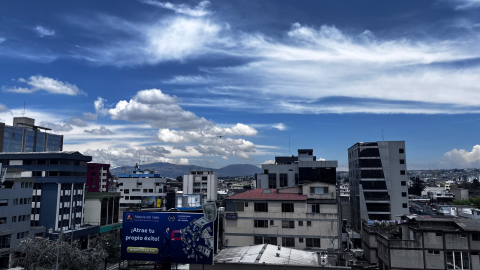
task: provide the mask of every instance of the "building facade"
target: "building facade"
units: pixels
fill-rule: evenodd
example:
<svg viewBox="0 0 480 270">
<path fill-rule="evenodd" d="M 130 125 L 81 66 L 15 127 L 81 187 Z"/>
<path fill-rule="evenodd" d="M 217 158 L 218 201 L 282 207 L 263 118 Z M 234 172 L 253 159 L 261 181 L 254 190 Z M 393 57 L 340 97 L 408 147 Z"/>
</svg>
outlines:
<svg viewBox="0 0 480 270">
<path fill-rule="evenodd" d="M 29 153 L 0 153 L 0 163 L 3 163 L 7 169 L 22 169 L 26 171 L 23 176 L 35 178 L 33 189 L 30 195 L 31 220 L 30 222 L 32 226 L 42 226 L 55 231 L 67 230 L 71 228 L 77 229 L 83 225 L 83 212 L 84 192 L 86 180 L 87 162 L 91 161 L 91 156 L 85 156 L 77 152 L 46 152 L 38 153 L 33 152 Z"/>
<path fill-rule="evenodd" d="M 38 126 L 35 126 L 35 120 L 27 117 L 15 117 L 13 121 L 13 126 L 9 126 L 4 123 L 0 122 L 0 152 L 54 152 L 63 150 L 63 135 L 59 135 L 46 133 L 52 129 Z"/>
<path fill-rule="evenodd" d="M 217 201 L 218 183 L 218 175 L 211 170 L 197 170 L 189 172 L 191 173 L 183 176 L 183 194 L 201 194 L 202 203 L 203 202 Z"/>
<path fill-rule="evenodd" d="M 408 202 L 408 195 L 405 141 L 377 141 L 379 142 L 357 143 L 348 149 L 349 172 L 350 186 L 350 196 L 353 226 L 359 232 L 362 220 L 398 220 L 400 216 L 409 213 Z"/>
<path fill-rule="evenodd" d="M 28 237 L 30 230 L 30 224 L 32 204 L 32 194 L 34 179 L 30 177 L 22 177 L 23 170 L 17 169 L 9 169 L 4 175 L 4 179 L 0 183 L 0 268 L 8 268 L 11 256 L 20 244 L 23 238 Z M 0 162 L 0 172 L 3 165 Z"/>
<path fill-rule="evenodd" d="M 336 186 L 333 184 L 316 182 L 283 189 L 255 189 L 232 196 L 225 199 L 225 224 L 224 247 L 245 246 L 263 244 L 269 244 L 300 249 L 306 249 L 323 250 L 336 249 L 340 246 L 341 236 L 339 238 L 339 219 Z"/>
<path fill-rule="evenodd" d="M 131 208 L 140 208 L 144 199 L 153 200 L 161 200 L 161 205 L 160 206 L 155 202 L 154 208 L 159 208 L 163 207 L 164 201 L 166 194 L 166 187 L 167 179 L 154 172 L 156 171 L 146 170 L 141 170 L 138 165 L 137 165 L 135 170 L 130 174 L 123 173 L 119 174 L 118 189 L 121 193 L 120 202 L 120 207 Z M 142 207 L 146 207 L 145 202 Z"/>
<path fill-rule="evenodd" d="M 262 168 L 265 172 L 261 174 L 257 174 L 257 188 L 276 188 L 293 187 L 302 184 L 316 182 L 322 182 L 336 185 L 336 169 L 338 166 L 338 161 L 327 161 L 321 160 L 317 161 L 312 149 L 298 149 L 298 156 L 275 157 L 275 164 L 262 164 Z"/>
<path fill-rule="evenodd" d="M 109 173 L 110 166 L 109 164 L 91 163 L 87 163 L 87 177 L 86 188 L 87 192 L 109 192 L 109 183 L 110 171 Z"/>
</svg>

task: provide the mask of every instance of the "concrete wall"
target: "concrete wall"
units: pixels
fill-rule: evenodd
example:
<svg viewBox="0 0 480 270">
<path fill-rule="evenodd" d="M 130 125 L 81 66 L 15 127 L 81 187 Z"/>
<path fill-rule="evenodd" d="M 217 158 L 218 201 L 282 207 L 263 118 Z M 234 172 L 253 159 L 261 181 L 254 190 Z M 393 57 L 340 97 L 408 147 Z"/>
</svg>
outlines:
<svg viewBox="0 0 480 270">
<path fill-rule="evenodd" d="M 445 260 L 444 251 L 439 251 L 439 254 L 430 254 L 429 255 L 428 250 L 424 250 L 425 262 L 425 268 L 428 269 L 444 269 L 445 267 Z M 442 246 L 440 246 L 436 248 L 440 248 Z"/>
<path fill-rule="evenodd" d="M 400 268 L 423 269 L 423 252 L 416 250 L 394 249 L 390 249 L 391 268 Z"/>
</svg>

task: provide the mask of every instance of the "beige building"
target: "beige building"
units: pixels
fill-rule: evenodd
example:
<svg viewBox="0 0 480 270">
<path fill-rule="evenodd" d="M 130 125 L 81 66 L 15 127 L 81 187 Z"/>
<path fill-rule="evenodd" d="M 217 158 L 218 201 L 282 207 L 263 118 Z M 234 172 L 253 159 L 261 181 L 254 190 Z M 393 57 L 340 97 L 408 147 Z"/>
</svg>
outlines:
<svg viewBox="0 0 480 270">
<path fill-rule="evenodd" d="M 336 185 L 318 182 L 299 186 L 280 189 L 256 189 L 238 194 L 225 199 L 226 204 L 224 245 L 229 247 L 268 244 L 299 249 L 309 249 L 320 250 L 337 249 L 339 245 L 339 221 Z"/>
</svg>

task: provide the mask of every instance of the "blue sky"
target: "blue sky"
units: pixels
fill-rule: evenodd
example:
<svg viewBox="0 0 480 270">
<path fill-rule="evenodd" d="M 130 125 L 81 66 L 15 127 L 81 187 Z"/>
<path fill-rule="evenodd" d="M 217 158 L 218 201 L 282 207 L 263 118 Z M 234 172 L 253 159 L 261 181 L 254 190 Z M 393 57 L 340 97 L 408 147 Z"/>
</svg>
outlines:
<svg viewBox="0 0 480 270">
<path fill-rule="evenodd" d="M 480 45 L 480 0 L 392 1 L 189 1 L 126 0 L 122 1 L 9 1 L 2 4 L 0 12 L 0 120 L 11 124 L 13 116 L 21 116 L 26 102 L 25 115 L 65 136 L 65 150 L 76 150 L 94 157 L 94 161 L 110 163 L 114 166 L 131 165 L 139 159 L 148 163 L 156 161 L 216 167 L 240 163 L 259 165 L 279 155 L 289 155 L 289 136 L 292 155 L 299 148 L 313 148 L 316 157 L 339 161 L 339 171 L 347 168 L 347 149 L 356 142 L 382 140 L 382 130 L 386 140 L 406 140 L 408 169 L 451 168 L 471 168 L 480 166 Z"/>
</svg>

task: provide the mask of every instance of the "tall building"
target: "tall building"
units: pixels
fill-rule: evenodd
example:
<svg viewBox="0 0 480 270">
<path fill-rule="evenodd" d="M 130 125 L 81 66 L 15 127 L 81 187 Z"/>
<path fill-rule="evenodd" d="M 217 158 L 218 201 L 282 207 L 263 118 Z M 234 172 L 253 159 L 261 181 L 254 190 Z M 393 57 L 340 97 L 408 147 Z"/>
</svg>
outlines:
<svg viewBox="0 0 480 270">
<path fill-rule="evenodd" d="M 230 247 L 269 244 L 300 249 L 325 250 L 338 248 L 340 239 L 339 234 L 339 220 L 336 185 L 329 183 L 316 182 L 278 189 L 255 189 L 231 196 L 225 199 L 224 245 Z"/>
<path fill-rule="evenodd" d="M 276 188 L 291 187 L 306 183 L 319 182 L 334 184 L 336 184 L 336 167 L 338 167 L 338 162 L 334 161 L 316 160 L 316 156 L 313 156 L 313 149 L 298 149 L 298 156 L 285 156 L 275 157 L 275 164 L 262 164 L 263 174 L 257 174 L 257 188 Z"/>
<path fill-rule="evenodd" d="M 63 135 L 59 135 L 47 133 L 50 129 L 45 127 L 35 126 L 35 119 L 24 117 L 15 117 L 13 121 L 13 126 L 9 126 L 4 123 L 0 122 L 0 152 L 48 152 L 63 151 Z"/>
<path fill-rule="evenodd" d="M 8 170 L 13 169 L 22 169 L 26 171 L 23 176 L 34 178 L 33 191 L 30 192 L 29 203 L 31 210 L 31 220 L 30 222 L 32 226 L 43 226 L 54 231 L 67 230 L 74 228 L 78 230 L 83 224 L 83 212 L 84 192 L 86 180 L 87 162 L 92 160 L 92 156 L 85 156 L 78 152 L 45 152 L 39 153 L 31 152 L 29 153 L 0 153 L 0 163 L 3 163 Z"/>
<path fill-rule="evenodd" d="M 145 170 L 140 169 L 137 163 L 136 169 L 130 174 L 125 173 L 119 174 L 118 186 L 121 194 L 120 201 L 120 207 L 131 208 L 143 207 L 148 208 L 159 208 L 163 207 L 166 194 L 166 185 L 167 179 L 159 174 L 157 174 L 153 171 L 145 169 Z M 160 204 L 158 206 L 158 199 Z M 150 203 L 146 202 L 150 201 Z"/>
<path fill-rule="evenodd" d="M 91 163 L 87 163 L 87 179 L 86 186 L 87 192 L 109 192 L 109 178 L 110 172 L 109 174 L 110 164 Z"/>
<path fill-rule="evenodd" d="M 190 194 L 201 194 L 201 198 L 202 202 L 213 201 L 217 201 L 218 183 L 218 178 L 217 174 L 212 171 L 214 170 L 193 170 L 187 175 L 183 175 L 183 192 L 185 195 Z"/>
<path fill-rule="evenodd" d="M 399 220 L 401 215 L 409 214 L 408 201 L 407 175 L 405 141 L 379 141 L 377 142 L 356 143 L 348 149 L 349 170 L 352 219 L 353 225 L 356 230 L 360 231 L 361 223 L 362 220 Z"/>
</svg>

